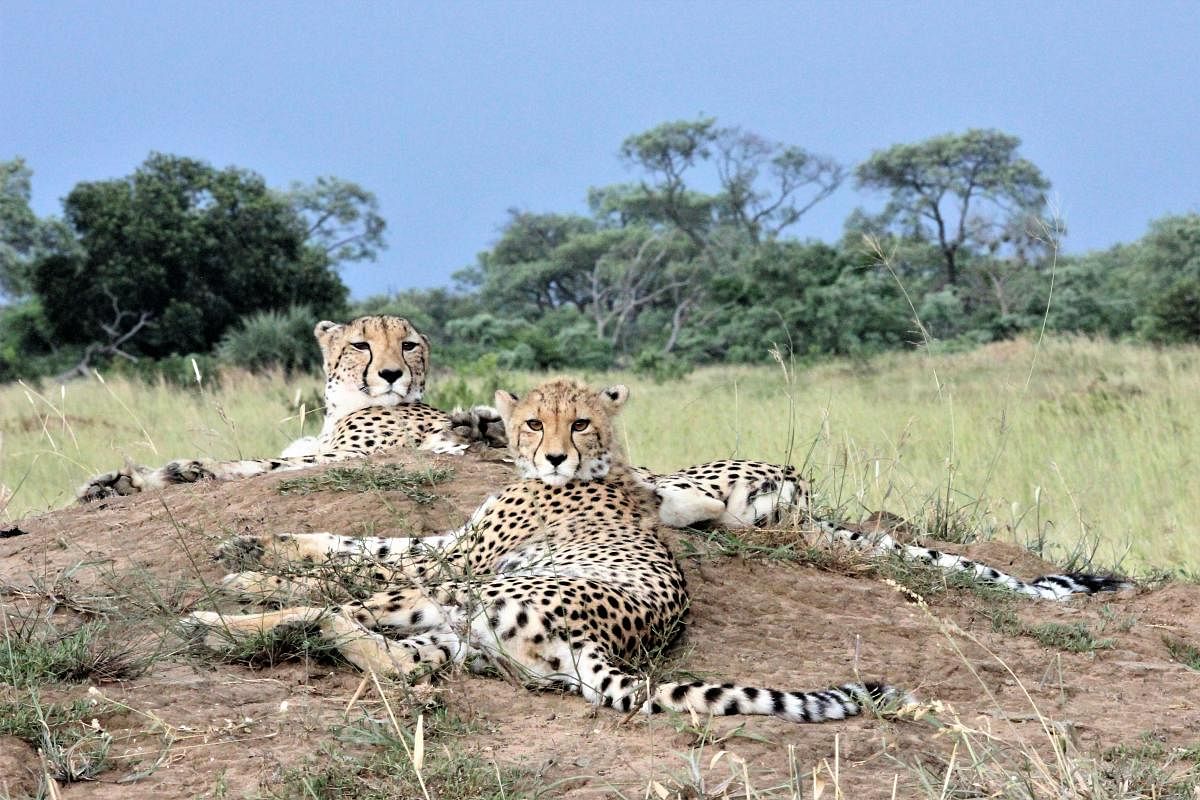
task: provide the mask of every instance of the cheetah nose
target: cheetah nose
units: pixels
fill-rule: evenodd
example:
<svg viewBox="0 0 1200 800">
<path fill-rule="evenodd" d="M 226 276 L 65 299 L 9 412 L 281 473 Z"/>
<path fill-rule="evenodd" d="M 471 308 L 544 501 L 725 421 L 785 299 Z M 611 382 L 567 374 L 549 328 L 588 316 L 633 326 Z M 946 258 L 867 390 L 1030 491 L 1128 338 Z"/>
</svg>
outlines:
<svg viewBox="0 0 1200 800">
<path fill-rule="evenodd" d="M 557 467 L 563 463 L 566 459 L 566 454 L 560 454 L 547 454 L 546 459 L 553 467 Z"/>
<path fill-rule="evenodd" d="M 379 376 L 389 383 L 393 383 L 403 375 L 403 370 L 395 369 L 378 370 Z"/>
</svg>

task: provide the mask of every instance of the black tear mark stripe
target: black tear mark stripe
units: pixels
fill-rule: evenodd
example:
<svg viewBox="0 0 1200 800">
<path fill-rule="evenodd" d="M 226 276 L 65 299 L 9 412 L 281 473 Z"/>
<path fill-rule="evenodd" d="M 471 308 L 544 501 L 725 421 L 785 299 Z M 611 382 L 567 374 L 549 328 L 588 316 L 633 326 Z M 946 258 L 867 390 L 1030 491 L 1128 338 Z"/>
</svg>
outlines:
<svg viewBox="0 0 1200 800">
<path fill-rule="evenodd" d="M 368 359 L 364 367 L 361 380 L 361 384 L 364 388 L 368 387 L 368 378 L 374 358 L 373 348 L 369 347 L 371 343 L 367 342 L 368 346 Z"/>
</svg>

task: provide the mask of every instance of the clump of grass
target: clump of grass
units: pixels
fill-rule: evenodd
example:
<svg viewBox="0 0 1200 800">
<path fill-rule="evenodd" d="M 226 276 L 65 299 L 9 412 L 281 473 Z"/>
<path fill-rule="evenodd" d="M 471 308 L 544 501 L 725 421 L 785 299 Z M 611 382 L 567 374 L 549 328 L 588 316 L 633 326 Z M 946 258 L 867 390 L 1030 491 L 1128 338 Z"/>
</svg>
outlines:
<svg viewBox="0 0 1200 800">
<path fill-rule="evenodd" d="M 1200 745 L 1185 747 L 1168 747 L 1159 733 L 1148 731 L 1141 734 L 1137 743 L 1124 743 L 1107 749 L 1101 756 L 1105 761 L 1152 760 L 1160 762 L 1168 758 L 1196 763 L 1200 763 Z"/>
<path fill-rule="evenodd" d="M 780 562 L 793 562 L 801 560 L 800 550 L 806 549 L 798 536 L 793 533 L 752 529 L 735 531 L 717 528 L 713 529 L 691 529 L 688 536 L 681 539 L 681 556 L 685 558 L 739 558 Z"/>
<path fill-rule="evenodd" d="M 429 794 L 424 795 L 416 773 L 401 747 L 396 742 L 386 742 L 367 755 L 354 754 L 339 746 L 324 746 L 319 758 L 311 760 L 300 767 L 287 770 L 266 796 L 278 800 L 394 800 L 398 798 L 420 798 L 424 796 L 441 800 L 515 800 L 534 796 L 518 786 L 522 776 L 511 768 L 502 768 L 462 752 L 449 749 L 425 762 L 423 776 Z"/>
<path fill-rule="evenodd" d="M 1044 798 L 1086 798 L 1093 800 L 1192 800 L 1200 789 L 1200 775 L 1190 751 L 1135 748 L 1113 748 L 1097 756 L 1082 753 L 1047 720 L 1054 758 L 1048 762 L 1029 745 L 1013 748 L 991 741 L 986 734 L 963 727 L 953 733 L 958 740 L 951 758 L 929 755 L 910 767 L 919 782 L 922 797 L 933 799 L 986 797 L 1004 800 L 1040 800 Z"/>
<path fill-rule="evenodd" d="M 220 649 L 216 653 L 216 658 L 224 663 L 239 664 L 255 669 L 268 669 L 289 661 L 311 661 L 324 664 L 343 666 L 348 664 L 338 651 L 336 643 L 320 636 L 314 627 L 300 625 L 284 625 L 251 637 L 230 638 L 229 647 Z M 217 628 L 209 634 L 220 638 L 222 631 Z"/>
<path fill-rule="evenodd" d="M 0 703 L 0 734 L 18 738 L 41 752 L 49 776 L 58 781 L 69 782 L 92 780 L 107 767 L 113 737 L 92 721 L 102 710 L 85 698 L 69 704 L 43 703 L 36 690 L 31 690 L 26 698 Z"/>
<path fill-rule="evenodd" d="M 876 576 L 885 579 L 889 579 L 919 596 L 927 599 L 944 594 L 951 590 L 966 591 L 990 605 L 1009 605 L 1017 596 L 1005 587 L 979 580 L 973 574 L 963 571 L 949 572 L 935 566 L 906 559 L 894 553 L 871 561 Z"/>
<path fill-rule="evenodd" d="M 471 729 L 469 725 L 446 711 L 445 707 L 410 698 L 409 708 L 399 708 L 415 717 L 411 730 L 401 726 L 383 684 L 372 674 L 372 682 L 386 713 L 363 717 L 358 723 L 335 730 L 337 742 L 323 744 L 321 756 L 284 772 L 266 796 L 278 800 L 391 800 L 395 798 L 416 798 L 454 800 L 531 797 L 526 790 L 527 775 L 520 770 L 485 761 L 460 749 L 452 741 L 442 742 L 439 748 L 427 747 L 429 740 L 456 736 Z"/>
<path fill-rule="evenodd" d="M 455 472 L 448 468 L 429 468 L 421 470 L 410 470 L 394 465 L 385 464 L 331 468 L 320 474 L 283 480 L 278 485 L 278 491 L 282 494 L 308 494 L 321 491 L 350 492 L 400 491 L 417 504 L 430 504 L 439 498 L 429 489 L 450 479 Z"/>
<path fill-rule="evenodd" d="M 1115 643 L 1113 639 L 1098 639 L 1090 627 L 1082 623 L 1061 624 L 1048 622 L 1031 625 L 1025 624 L 1011 609 L 1005 608 L 991 611 L 990 615 L 993 630 L 1004 635 L 1023 636 L 1035 639 L 1044 646 L 1068 652 L 1083 653 L 1112 648 Z"/>
<path fill-rule="evenodd" d="M 1184 642 L 1164 635 L 1163 641 L 1171 657 L 1190 669 L 1200 672 L 1200 649 Z"/>
<path fill-rule="evenodd" d="M 104 682 L 132 679 L 144 673 L 154 660 L 154 655 L 136 643 L 132 644 L 108 633 L 107 624 L 99 621 L 88 622 L 63 634 L 39 620 L 25 620 L 13 626 L 11 616 L 5 614 L 3 636 L 0 642 L 0 682 L 21 687 L 37 686 L 57 682 Z"/>
</svg>

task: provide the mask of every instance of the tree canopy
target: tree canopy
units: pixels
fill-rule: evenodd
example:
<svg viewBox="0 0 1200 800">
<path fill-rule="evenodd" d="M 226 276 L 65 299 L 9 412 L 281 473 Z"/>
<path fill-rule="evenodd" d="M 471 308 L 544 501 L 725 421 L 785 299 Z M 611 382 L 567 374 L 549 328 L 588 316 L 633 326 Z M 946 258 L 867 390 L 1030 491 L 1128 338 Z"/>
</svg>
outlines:
<svg viewBox="0 0 1200 800">
<path fill-rule="evenodd" d="M 616 155 L 632 172 L 628 181 L 586 190 L 586 212 L 512 209 L 495 243 L 454 276 L 454 288 L 415 289 L 346 306 L 346 289 L 336 272 L 339 263 L 376 259 L 385 246 L 385 224 L 374 195 L 359 184 L 328 176 L 278 192 L 249 170 L 156 153 L 126 178 L 79 183 L 63 201 L 63 219 L 37 219 L 30 207 L 30 170 L 21 159 L 0 163 L 0 285 L 10 304 L 0 308 L 0 378 L 86 368 L 94 362 L 198 353 L 239 365 L 307 369 L 315 355 L 304 329 L 320 316 L 394 312 L 412 318 L 436 343 L 440 360 L 493 374 L 496 368 L 636 369 L 673 376 L 700 362 L 763 362 L 776 349 L 802 357 L 854 355 L 939 341 L 972 344 L 1044 329 L 1172 342 L 1200 340 L 1200 214 L 1169 216 L 1154 222 L 1144 239 L 1071 258 L 1058 253 L 1061 231 L 1047 213 L 1048 179 L 1021 153 L 1018 137 L 992 130 L 972 130 L 879 149 L 853 171 L 858 188 L 886 192 L 886 205 L 876 212 L 857 210 L 847 220 L 841 242 L 804 240 L 804 216 L 844 184 L 847 168 L 805 149 L 705 117 L 667 122 L 625 138 Z"/>
<path fill-rule="evenodd" d="M 878 218 L 879 225 L 896 229 L 903 235 L 937 243 L 944 260 L 946 283 L 954 286 L 960 282 L 960 255 L 967 246 L 994 253 L 1001 244 L 1028 241 L 1030 225 L 1037 227 L 1043 217 L 1050 184 L 1035 164 L 1018 156 L 1019 138 L 998 131 L 973 129 L 961 134 L 948 134 L 913 143 L 898 144 L 876 152 L 855 169 L 857 186 L 889 192 L 889 202 Z"/>
<path fill-rule="evenodd" d="M 311 230 L 287 196 L 270 190 L 259 175 L 237 168 L 218 169 L 195 159 L 155 154 L 127 178 L 78 184 L 64 200 L 65 219 L 78 244 L 78 250 L 47 255 L 33 265 L 32 286 L 59 342 L 82 345 L 102 344 L 110 355 L 151 356 L 206 351 L 241 317 L 253 311 L 309 304 L 319 313 L 336 314 L 344 308 L 347 290 L 332 270 L 331 254 L 307 243 Z"/>
</svg>

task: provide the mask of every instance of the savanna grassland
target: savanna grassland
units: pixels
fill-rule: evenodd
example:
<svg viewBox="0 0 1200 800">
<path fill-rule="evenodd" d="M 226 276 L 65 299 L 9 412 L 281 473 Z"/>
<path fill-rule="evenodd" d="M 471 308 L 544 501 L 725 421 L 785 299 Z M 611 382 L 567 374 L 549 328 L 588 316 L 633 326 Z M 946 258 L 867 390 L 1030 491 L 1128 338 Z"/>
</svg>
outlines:
<svg viewBox="0 0 1200 800">
<path fill-rule="evenodd" d="M 1061 564 L 1093 555 L 1096 565 L 1142 572 L 1152 569 L 1200 570 L 1200 347 L 1154 348 L 1077 339 L 1003 342 L 963 353 L 886 355 L 860 361 L 838 360 L 811 367 L 710 367 L 662 384 L 626 373 L 586 375 L 591 382 L 627 382 L 634 397 L 624 416 L 624 434 L 631 459 L 659 470 L 729 455 L 792 462 L 816 480 L 818 505 L 850 520 L 882 508 L 917 521 L 942 538 L 992 537 L 1028 545 Z M 183 456 L 250 457 L 275 454 L 294 437 L 320 428 L 318 379 L 232 372 L 202 379 L 186 388 L 113 377 L 53 386 L 9 385 L 0 390 L 0 488 L 8 521 L 71 503 L 73 488 L 91 474 L 114 468 L 126 457 L 148 465 Z M 430 399 L 435 403 L 485 399 L 496 382 L 521 391 L 544 376 L 528 373 L 465 379 L 436 375 Z"/>
</svg>

